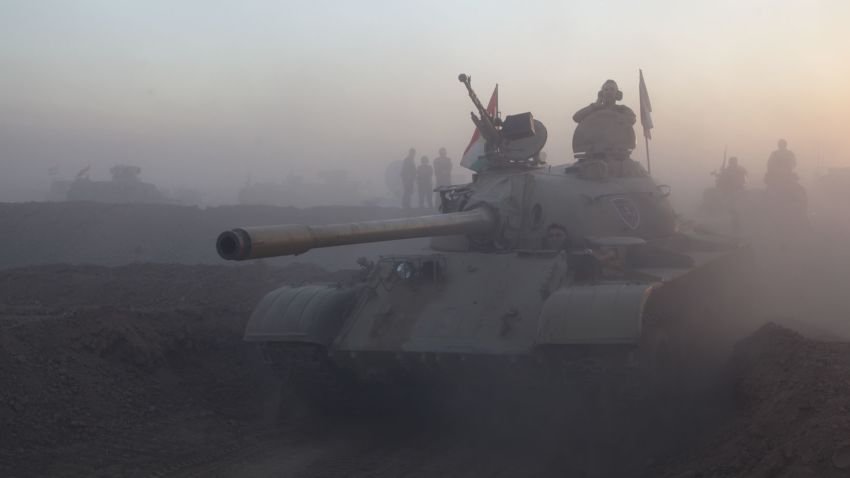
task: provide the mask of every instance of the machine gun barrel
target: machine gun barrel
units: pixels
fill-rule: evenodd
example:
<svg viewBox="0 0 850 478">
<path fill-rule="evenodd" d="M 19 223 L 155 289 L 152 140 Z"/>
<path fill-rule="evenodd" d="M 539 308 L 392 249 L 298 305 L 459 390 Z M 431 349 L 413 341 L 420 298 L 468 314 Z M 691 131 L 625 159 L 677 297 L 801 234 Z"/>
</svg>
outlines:
<svg viewBox="0 0 850 478">
<path fill-rule="evenodd" d="M 315 248 L 412 238 L 464 234 L 488 233 L 496 227 L 496 216 L 486 208 L 477 208 L 472 210 L 417 217 L 338 224 L 312 226 L 296 224 L 238 228 L 223 232 L 219 235 L 216 245 L 218 253 L 222 258 L 230 260 L 241 260 L 301 254 Z"/>
<path fill-rule="evenodd" d="M 471 78 L 465 74 L 460 74 L 458 77 L 459 81 L 464 84 L 468 92 L 469 96 L 479 113 L 480 119 L 476 118 L 472 113 L 472 119 L 484 138 L 489 141 L 494 140 L 498 137 L 498 131 L 495 122 L 495 118 L 491 117 L 487 110 L 480 101 L 475 92 L 471 86 Z"/>
</svg>

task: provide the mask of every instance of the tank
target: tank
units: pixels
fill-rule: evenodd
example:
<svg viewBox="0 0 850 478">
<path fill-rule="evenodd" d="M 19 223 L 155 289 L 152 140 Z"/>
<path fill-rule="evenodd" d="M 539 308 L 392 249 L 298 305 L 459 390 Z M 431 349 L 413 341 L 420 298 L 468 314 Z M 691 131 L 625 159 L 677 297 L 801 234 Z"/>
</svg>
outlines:
<svg viewBox="0 0 850 478">
<path fill-rule="evenodd" d="M 111 176 L 111 181 L 93 181 L 88 178 L 88 167 L 78 174 L 76 179 L 65 187 L 66 193 L 65 198 L 69 201 L 89 201 L 109 203 L 165 203 L 169 201 L 155 185 L 140 180 L 141 169 L 137 166 L 127 165 L 116 165 L 109 169 Z M 65 186 L 61 184 L 57 188 Z"/>
<path fill-rule="evenodd" d="M 478 112 L 471 117 L 486 144 L 481 159 L 485 166 L 474 175 L 472 183 L 436 188 L 442 199 L 440 214 L 379 221 L 324 225 L 283 225 L 235 228 L 219 234 L 216 251 L 227 260 L 246 260 L 308 253 L 312 248 L 430 236 L 430 247 L 417 254 L 390 255 L 360 260 L 363 279 L 353 284 L 316 284 L 280 288 L 265 295 L 247 322 L 244 340 L 262 343 L 269 358 L 298 389 L 308 390 L 319 400 L 339 396 L 334 388 L 341 380 L 358 384 L 440 381 L 449 377 L 550 377 L 592 359 L 660 378 L 678 365 L 690 325 L 729 312 L 737 286 L 731 278 L 749 256 L 747 247 L 729 238 L 680 229 L 669 201 L 670 188 L 659 184 L 630 156 L 634 135 L 622 134 L 622 123 L 609 128 L 605 121 L 620 121 L 603 111 L 578 124 L 573 145 L 587 145 L 570 165 L 554 166 L 541 161 L 539 154 L 546 142 L 546 129 L 530 112 L 499 118 L 489 114 L 475 95 L 468 75 L 460 76 Z"/>
</svg>

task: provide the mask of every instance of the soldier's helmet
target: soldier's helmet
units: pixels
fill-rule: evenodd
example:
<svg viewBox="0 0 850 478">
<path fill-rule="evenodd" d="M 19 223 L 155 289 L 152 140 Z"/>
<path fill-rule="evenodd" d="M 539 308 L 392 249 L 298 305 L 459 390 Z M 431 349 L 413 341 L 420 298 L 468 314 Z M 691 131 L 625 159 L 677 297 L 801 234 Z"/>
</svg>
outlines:
<svg viewBox="0 0 850 478">
<path fill-rule="evenodd" d="M 604 96 L 609 95 L 617 101 L 622 100 L 623 94 L 614 80 L 608 79 L 602 85 L 598 94 L 600 99 Z"/>
<path fill-rule="evenodd" d="M 439 154 L 442 156 L 445 156 L 447 152 L 445 148 L 443 147 L 442 146 L 439 150 Z"/>
<path fill-rule="evenodd" d="M 787 148 L 787 141 L 784 139 L 779 139 L 777 144 L 780 149 L 784 149 Z"/>
</svg>

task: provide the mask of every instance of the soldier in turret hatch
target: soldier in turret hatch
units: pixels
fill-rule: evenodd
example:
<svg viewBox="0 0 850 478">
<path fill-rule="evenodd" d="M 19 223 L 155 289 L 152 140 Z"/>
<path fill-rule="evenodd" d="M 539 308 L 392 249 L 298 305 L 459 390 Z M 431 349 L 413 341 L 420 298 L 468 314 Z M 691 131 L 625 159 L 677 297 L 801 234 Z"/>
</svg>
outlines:
<svg viewBox="0 0 850 478">
<path fill-rule="evenodd" d="M 414 148 L 410 148 L 408 154 L 403 161 L 400 176 L 403 188 L 402 195 L 402 207 L 408 210 L 411 206 L 411 201 L 413 193 L 414 184 L 416 180 L 417 172 L 415 161 L 415 156 L 416 152 Z"/>
<path fill-rule="evenodd" d="M 639 163 L 631 159 L 631 153 L 635 147 L 635 138 L 634 125 L 636 121 L 636 115 L 628 106 L 615 104 L 624 97 L 614 80 L 606 80 L 597 94 L 597 101 L 581 109 L 574 114 L 573 119 L 578 123 L 573 135 L 573 150 L 578 163 L 583 163 L 592 161 L 604 163 L 603 167 L 605 174 L 618 177 L 641 177 L 647 173 Z"/>
<path fill-rule="evenodd" d="M 617 105 L 616 101 L 622 100 L 623 94 L 619 89 L 616 82 L 610 79 L 605 81 L 598 93 L 596 102 L 592 103 L 576 112 L 573 117 L 574 121 L 579 123 L 592 113 L 602 110 L 610 110 L 622 115 L 629 125 L 634 125 L 636 121 L 636 115 L 628 106 L 622 105 Z"/>
<path fill-rule="evenodd" d="M 419 195 L 419 207 L 422 208 L 424 207 L 433 208 L 433 183 L 434 171 L 433 167 L 429 164 L 429 160 L 427 156 L 422 156 L 420 163 L 416 171 L 416 178 L 417 188 Z"/>
</svg>

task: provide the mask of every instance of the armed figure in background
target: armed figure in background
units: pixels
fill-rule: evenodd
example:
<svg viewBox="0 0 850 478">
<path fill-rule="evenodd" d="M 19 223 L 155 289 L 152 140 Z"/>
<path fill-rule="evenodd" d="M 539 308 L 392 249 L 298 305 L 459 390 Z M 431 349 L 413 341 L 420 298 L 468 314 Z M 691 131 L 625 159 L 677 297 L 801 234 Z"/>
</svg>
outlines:
<svg viewBox="0 0 850 478">
<path fill-rule="evenodd" d="M 403 188 L 402 195 L 402 206 L 405 210 L 410 208 L 414 185 L 417 174 L 416 165 L 414 160 L 416 152 L 414 148 L 410 148 L 408 154 L 403 161 L 400 176 Z"/>
<path fill-rule="evenodd" d="M 754 204 L 752 191 L 747 191 L 747 170 L 739 164 L 738 158 L 733 156 L 727 159 L 726 148 L 724 148 L 722 161 L 720 168 L 710 172 L 714 179 L 714 186 L 704 189 L 701 204 L 697 212 L 698 220 L 701 226 L 710 230 L 721 231 L 737 236 L 744 233 L 743 227 L 752 222 L 752 218 Z"/>
<path fill-rule="evenodd" d="M 416 171 L 416 177 L 417 189 L 419 197 L 419 207 L 422 208 L 426 207 L 432 210 L 433 206 L 433 194 L 434 187 L 433 185 L 434 169 L 429 163 L 429 158 L 426 156 L 421 156 L 420 163 Z"/>
<path fill-rule="evenodd" d="M 733 156 L 729 159 L 728 164 L 716 173 L 716 186 L 718 190 L 724 193 L 737 193 L 745 191 L 748 174 L 747 170 L 738 164 L 738 158 Z"/>
<path fill-rule="evenodd" d="M 766 198 L 769 205 L 778 207 L 790 217 L 804 219 L 807 213 L 808 199 L 805 189 L 800 185 L 798 176 L 795 171 L 797 163 L 794 153 L 788 149 L 786 140 L 780 139 L 778 143 L 778 149 L 772 152 L 768 159 L 766 173 L 764 179 L 766 190 Z"/>
<path fill-rule="evenodd" d="M 447 186 L 451 185 L 452 162 L 451 158 L 447 157 L 447 152 L 445 148 L 441 147 L 439 150 L 439 156 L 434 159 L 433 165 L 437 187 Z"/>
<path fill-rule="evenodd" d="M 796 167 L 796 158 L 793 152 L 787 148 L 787 141 L 784 139 L 780 139 L 777 144 L 778 148 L 770 154 L 767 164 L 767 168 L 764 181 L 767 188 L 775 187 L 779 187 L 789 182 L 795 182 L 799 179 L 794 171 Z"/>
</svg>

